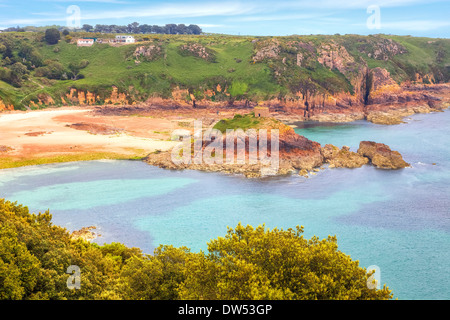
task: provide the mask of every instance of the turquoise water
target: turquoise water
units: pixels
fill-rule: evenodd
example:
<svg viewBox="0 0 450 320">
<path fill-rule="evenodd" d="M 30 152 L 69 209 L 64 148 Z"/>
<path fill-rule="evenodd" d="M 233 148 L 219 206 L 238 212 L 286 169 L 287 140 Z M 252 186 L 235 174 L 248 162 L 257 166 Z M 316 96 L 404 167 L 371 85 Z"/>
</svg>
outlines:
<svg viewBox="0 0 450 320">
<path fill-rule="evenodd" d="M 54 223 L 72 230 L 94 225 L 102 236 L 95 241 L 101 243 L 120 242 L 142 248 L 147 254 L 160 244 L 185 245 L 196 251 L 205 250 L 208 240 L 226 234 L 227 226 L 234 227 L 238 223 L 284 228 L 304 225 L 306 237 L 336 235 L 340 249 L 364 266 L 377 265 L 381 271 L 381 282 L 387 284 L 398 299 L 450 299 L 450 277 L 447 271 L 450 260 L 450 111 L 443 113 L 411 116 L 407 123 L 396 126 L 384 126 L 363 122 L 340 125 L 306 126 L 295 131 L 323 144 L 348 145 L 355 152 L 361 140 L 370 140 L 388 144 L 392 149 L 401 152 L 405 160 L 412 164 L 412 168 L 396 171 L 379 170 L 370 166 L 354 169 L 326 169 L 307 179 L 300 177 L 281 177 L 256 180 L 219 174 L 190 171 L 169 171 L 153 167 L 137 161 L 96 161 L 48 165 L 4 170 L 0 170 L 0 197 L 26 204 L 33 212 L 51 210 Z"/>
</svg>

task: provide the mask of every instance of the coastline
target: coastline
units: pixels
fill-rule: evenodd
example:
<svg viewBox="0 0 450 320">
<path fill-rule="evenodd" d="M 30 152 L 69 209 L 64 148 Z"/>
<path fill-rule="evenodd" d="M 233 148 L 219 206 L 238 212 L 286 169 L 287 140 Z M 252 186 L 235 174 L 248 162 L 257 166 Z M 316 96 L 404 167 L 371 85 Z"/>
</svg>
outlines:
<svg viewBox="0 0 450 320">
<path fill-rule="evenodd" d="M 177 143 L 169 140 L 171 131 L 178 129 L 186 129 L 186 124 L 192 123 L 194 115 L 189 109 L 184 116 L 175 116 L 176 112 L 160 113 L 155 117 L 147 115 L 105 115 L 97 112 L 102 109 L 90 107 L 63 107 L 56 109 L 48 109 L 32 111 L 13 111 L 0 113 L 0 122 L 4 133 L 0 145 L 0 169 L 55 163 L 109 159 L 114 160 L 140 160 L 159 167 L 178 170 L 190 169 L 203 171 L 242 174 L 247 177 L 261 177 L 261 167 L 256 165 L 224 165 L 218 166 L 192 165 L 178 168 L 168 163 L 166 155 L 165 159 L 161 157 Z M 348 123 L 359 120 L 369 121 L 381 125 L 394 125 L 404 123 L 404 118 L 419 113 L 444 112 L 450 105 L 445 99 L 441 107 L 428 105 L 393 108 L 368 113 L 370 119 L 361 119 L 352 114 L 348 116 L 325 116 L 317 120 L 300 121 L 297 115 L 271 114 L 293 129 L 306 123 L 311 124 L 328 122 L 333 124 Z M 306 177 L 310 174 L 314 174 L 327 162 L 322 162 L 318 165 L 293 168 L 291 164 L 282 161 L 277 175 L 298 174 Z M 217 113 L 212 110 L 201 115 L 208 125 L 215 124 L 221 117 L 233 115 L 233 111 Z M 83 128 L 76 128 L 73 124 L 84 124 Z M 118 129 L 111 133 L 109 129 Z M 336 167 L 332 162 L 330 168 Z"/>
</svg>

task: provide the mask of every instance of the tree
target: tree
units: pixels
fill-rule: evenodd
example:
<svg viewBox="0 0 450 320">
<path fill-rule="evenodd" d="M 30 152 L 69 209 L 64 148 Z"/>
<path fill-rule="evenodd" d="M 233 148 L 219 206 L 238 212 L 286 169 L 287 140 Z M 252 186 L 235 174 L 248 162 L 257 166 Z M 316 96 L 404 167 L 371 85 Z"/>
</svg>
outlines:
<svg viewBox="0 0 450 320">
<path fill-rule="evenodd" d="M 177 28 L 177 33 L 180 34 L 186 34 L 190 33 L 187 31 L 189 31 L 188 27 L 184 24 L 178 24 L 176 30 Z"/>
<path fill-rule="evenodd" d="M 28 72 L 29 74 L 27 67 L 21 63 L 17 62 L 10 66 L 11 74 L 11 82 L 14 86 L 19 87 L 22 85 L 22 81 L 27 78 Z"/>
<path fill-rule="evenodd" d="M 64 29 L 62 32 L 62 33 L 64 36 L 68 36 L 70 33 L 71 32 L 67 29 Z"/>
<path fill-rule="evenodd" d="M 65 228 L 52 225 L 50 212 L 30 214 L 28 208 L 0 198 L 0 299 L 160 299 L 164 300 L 185 299 L 391 299 L 392 295 L 388 288 L 370 290 L 367 285 L 370 274 L 355 261 L 337 249 L 336 237 L 319 240 L 316 236 L 308 240 L 303 238 L 303 228 L 283 230 L 238 225 L 235 229 L 229 229 L 226 235 L 208 242 L 208 252 L 193 253 L 186 247 L 176 248 L 169 245 L 162 245 L 155 250 L 153 255 L 144 255 L 138 248 L 129 248 L 122 244 L 116 243 L 102 246 L 79 239 L 73 239 Z M 80 290 L 68 290 L 66 269 L 71 265 L 77 265 L 82 271 L 82 283 Z"/>
<path fill-rule="evenodd" d="M 93 28 L 94 27 L 88 24 L 83 24 L 82 29 L 83 30 L 86 32 L 90 32 Z"/>
<path fill-rule="evenodd" d="M 200 35 L 202 33 L 202 29 L 197 25 L 192 25 L 192 24 L 188 26 L 188 28 L 191 34 L 198 35 Z"/>
<path fill-rule="evenodd" d="M 127 29 L 127 33 L 139 33 L 139 24 L 138 22 L 134 22 L 130 24 L 128 24 Z"/>
<path fill-rule="evenodd" d="M 334 236 L 320 241 L 316 236 L 309 240 L 303 238 L 303 228 L 289 229 L 285 231 L 277 229 L 267 230 L 263 225 L 256 228 L 239 224 L 235 229 L 229 229 L 227 234 L 224 238 L 220 237 L 208 243 L 208 254 L 201 253 L 186 262 L 186 278 L 180 287 L 180 299 L 351 299 L 392 299 L 391 290 L 385 287 L 379 290 L 368 288 L 367 281 L 371 273 L 367 273 L 364 268 L 359 267 L 358 262 L 338 250 L 337 241 Z"/>
<path fill-rule="evenodd" d="M 45 66 L 43 67 L 37 68 L 35 72 L 35 76 L 40 77 L 46 77 L 50 79 L 61 79 L 64 73 L 64 66 L 60 63 L 56 61 L 46 60 L 45 62 Z"/>
<path fill-rule="evenodd" d="M 164 28 L 165 33 L 168 34 L 176 34 L 177 32 L 177 25 L 175 24 L 166 24 Z"/>
<path fill-rule="evenodd" d="M 40 263 L 38 259 L 29 252 L 25 245 L 18 241 L 17 233 L 13 228 L 6 226 L 0 226 L 0 300 L 4 300 L 21 299 L 32 291 L 36 285 L 40 270 Z"/>
<path fill-rule="evenodd" d="M 71 72 L 71 76 L 70 74 L 72 80 L 76 80 L 82 78 L 84 78 L 84 76 L 80 74 L 81 69 L 82 69 L 88 66 L 89 65 L 89 61 L 85 59 L 84 59 L 77 63 L 73 62 L 69 63 L 68 67 Z"/>
<path fill-rule="evenodd" d="M 158 34 L 160 34 L 164 33 L 164 28 L 161 28 L 163 27 L 157 25 L 153 25 L 152 28 L 152 32 Z"/>
<path fill-rule="evenodd" d="M 60 32 L 55 28 L 49 28 L 51 29 L 46 29 L 45 34 L 45 39 L 48 44 L 52 45 L 57 44 L 60 39 Z"/>
<path fill-rule="evenodd" d="M 139 26 L 139 29 L 137 33 L 147 34 L 152 32 L 152 26 L 151 26 L 147 24 L 144 24 Z"/>
<path fill-rule="evenodd" d="M 33 66 L 38 67 L 42 65 L 42 58 L 39 52 L 31 45 L 25 42 L 21 44 L 19 48 L 18 55 L 18 56 L 24 59 L 29 68 Z"/>
</svg>

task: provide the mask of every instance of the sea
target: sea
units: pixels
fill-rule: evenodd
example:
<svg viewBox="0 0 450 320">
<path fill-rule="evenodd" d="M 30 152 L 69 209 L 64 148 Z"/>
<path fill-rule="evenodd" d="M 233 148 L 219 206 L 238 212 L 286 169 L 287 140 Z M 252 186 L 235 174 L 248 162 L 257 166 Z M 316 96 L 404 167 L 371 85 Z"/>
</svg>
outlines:
<svg viewBox="0 0 450 320">
<path fill-rule="evenodd" d="M 306 178 L 298 175 L 249 179 L 239 176 L 188 170 L 176 171 L 157 168 L 140 161 L 91 161 L 44 165 L 0 170 L 0 197 L 23 204 L 36 213 L 49 210 L 53 217 L 53 223 L 72 231 L 93 225 L 100 236 L 93 241 L 99 244 L 120 242 L 149 254 L 161 244 L 187 247 L 194 251 L 207 251 L 207 242 L 227 233 L 227 228 L 234 228 L 238 224 L 284 229 L 303 226 L 305 238 L 336 236 L 339 250 L 358 260 L 362 267 L 376 266 L 381 285 L 386 284 L 398 300 L 431 300 L 450 299 L 450 170 L 450 109 L 440 113 L 418 114 L 405 118 L 405 123 L 393 126 L 379 125 L 363 121 L 342 124 L 324 123 L 304 123 L 297 125 L 296 132 L 323 145 L 349 146 L 352 151 L 357 151 L 360 141 L 368 140 L 387 144 L 394 150 L 399 151 L 411 167 L 400 170 L 384 170 L 368 165 L 356 169 L 326 168 Z"/>
</svg>

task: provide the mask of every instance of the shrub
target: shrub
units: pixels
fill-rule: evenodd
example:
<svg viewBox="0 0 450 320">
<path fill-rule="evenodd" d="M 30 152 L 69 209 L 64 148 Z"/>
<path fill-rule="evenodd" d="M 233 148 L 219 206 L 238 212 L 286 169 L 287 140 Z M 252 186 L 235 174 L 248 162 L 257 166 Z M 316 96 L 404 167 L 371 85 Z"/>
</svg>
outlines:
<svg viewBox="0 0 450 320">
<path fill-rule="evenodd" d="M 45 31 L 45 37 L 44 37 L 46 42 L 51 45 L 57 44 L 60 39 L 60 32 L 55 28 L 50 28 Z"/>
</svg>

